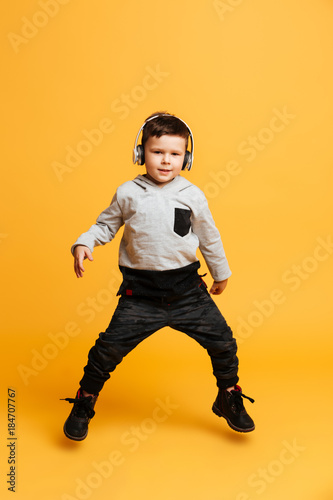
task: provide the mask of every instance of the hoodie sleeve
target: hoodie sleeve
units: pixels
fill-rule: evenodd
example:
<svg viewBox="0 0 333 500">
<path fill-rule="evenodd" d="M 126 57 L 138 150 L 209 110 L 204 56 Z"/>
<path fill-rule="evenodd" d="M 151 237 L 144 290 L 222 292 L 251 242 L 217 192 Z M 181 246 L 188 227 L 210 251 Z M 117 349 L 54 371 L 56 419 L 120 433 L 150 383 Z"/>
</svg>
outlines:
<svg viewBox="0 0 333 500">
<path fill-rule="evenodd" d="M 71 248 L 71 252 L 73 253 L 75 246 L 80 245 L 87 246 L 92 253 L 94 247 L 108 243 L 113 239 L 120 228 L 124 223 L 121 208 L 118 201 L 118 193 L 116 192 L 108 208 L 103 211 L 98 217 L 95 224 L 90 227 L 88 231 L 82 234 L 76 241 Z"/>
<path fill-rule="evenodd" d="M 198 238 L 199 240 L 199 248 L 204 258 L 212 277 L 216 281 L 223 281 L 231 276 L 231 272 L 225 254 L 220 234 L 216 226 L 211 213 L 205 196 L 203 192 L 199 191 L 197 198 L 199 202 L 197 209 L 198 210 L 192 211 L 192 229 Z"/>
</svg>

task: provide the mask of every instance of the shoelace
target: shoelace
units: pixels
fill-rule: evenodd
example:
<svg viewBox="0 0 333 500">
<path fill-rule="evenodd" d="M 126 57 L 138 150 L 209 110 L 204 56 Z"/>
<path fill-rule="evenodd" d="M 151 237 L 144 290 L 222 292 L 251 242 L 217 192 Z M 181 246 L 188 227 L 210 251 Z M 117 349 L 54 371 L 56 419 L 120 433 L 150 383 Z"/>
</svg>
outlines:
<svg viewBox="0 0 333 500">
<path fill-rule="evenodd" d="M 240 391 L 233 390 L 229 392 L 234 396 L 234 403 L 237 411 L 241 411 L 245 409 L 243 403 L 242 398 L 246 398 L 247 399 L 252 403 L 254 403 L 254 399 L 251 399 L 253 398 L 247 396 Z"/>
<path fill-rule="evenodd" d="M 73 403 L 78 406 L 74 406 L 74 411 L 76 416 L 81 417 L 86 417 L 91 418 L 95 415 L 95 411 L 91 408 L 90 404 L 92 399 L 93 399 L 91 395 L 87 397 L 75 398 L 70 398 L 60 399 L 63 400 L 70 402 L 68 403 Z"/>
</svg>

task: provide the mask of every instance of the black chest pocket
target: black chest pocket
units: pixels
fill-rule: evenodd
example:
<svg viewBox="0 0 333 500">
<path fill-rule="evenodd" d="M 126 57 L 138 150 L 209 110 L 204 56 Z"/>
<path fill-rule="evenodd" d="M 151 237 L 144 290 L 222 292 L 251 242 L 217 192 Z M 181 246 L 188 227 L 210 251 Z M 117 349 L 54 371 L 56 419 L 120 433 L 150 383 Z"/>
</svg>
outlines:
<svg viewBox="0 0 333 500">
<path fill-rule="evenodd" d="M 175 208 L 174 227 L 174 232 L 178 234 L 178 235 L 182 237 L 186 235 L 189 231 L 191 227 L 191 223 L 190 219 L 191 215 L 191 210 L 187 209 Z"/>
</svg>

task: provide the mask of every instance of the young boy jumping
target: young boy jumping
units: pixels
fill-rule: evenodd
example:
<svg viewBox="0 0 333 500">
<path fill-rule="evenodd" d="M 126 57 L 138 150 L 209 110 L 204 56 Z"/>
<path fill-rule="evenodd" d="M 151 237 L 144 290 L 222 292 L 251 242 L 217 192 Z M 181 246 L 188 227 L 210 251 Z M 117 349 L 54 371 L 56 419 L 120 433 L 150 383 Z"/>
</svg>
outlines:
<svg viewBox="0 0 333 500">
<path fill-rule="evenodd" d="M 123 278 L 118 294 L 120 298 L 108 328 L 100 334 L 88 355 L 88 361 L 75 398 L 65 398 L 74 405 L 64 425 L 64 433 L 70 439 L 81 441 L 87 436 L 89 420 L 95 415 L 94 406 L 103 386 L 122 359 L 142 341 L 158 330 L 166 326 L 185 333 L 205 348 L 210 356 L 219 391 L 212 408 L 216 415 L 224 417 L 231 428 L 240 432 L 254 431 L 254 422 L 245 410 L 242 398 L 252 399 L 244 395 L 238 384 L 238 370 L 237 345 L 230 328 L 210 295 L 217 295 L 223 292 L 231 274 L 220 237 L 202 191 L 179 174 L 192 166 L 194 145 L 192 132 L 184 121 L 168 113 L 157 113 L 147 118 L 136 137 L 133 158 L 134 163 L 145 165 L 146 173 L 119 186 L 109 207 L 100 214 L 95 224 L 78 238 L 72 248 L 76 277 L 83 277 L 83 259 L 92 260 L 93 247 L 109 243 L 124 224 L 124 230 L 119 249 L 119 265 Z M 199 247 L 214 281 L 209 292 L 198 271 L 200 263 L 195 255 Z M 142 140 L 138 146 L 138 140 L 142 131 Z M 190 152 L 188 148 L 189 138 L 191 143 Z"/>
</svg>

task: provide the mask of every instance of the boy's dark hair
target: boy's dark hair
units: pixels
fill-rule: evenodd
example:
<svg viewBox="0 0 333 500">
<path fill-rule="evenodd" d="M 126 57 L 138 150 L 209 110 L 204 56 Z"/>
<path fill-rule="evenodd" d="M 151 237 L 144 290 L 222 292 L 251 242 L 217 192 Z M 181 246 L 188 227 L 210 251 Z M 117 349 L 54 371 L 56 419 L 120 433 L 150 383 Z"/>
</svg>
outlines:
<svg viewBox="0 0 333 500">
<path fill-rule="evenodd" d="M 156 112 L 151 115 L 146 119 L 146 123 L 143 129 L 141 142 L 144 149 L 144 145 L 151 136 L 160 138 L 163 135 L 176 135 L 185 138 L 186 143 L 184 148 L 187 149 L 188 143 L 189 131 L 186 125 L 179 119 L 175 116 L 168 113 L 162 112 Z M 155 116 L 157 118 L 150 119 Z"/>
</svg>

